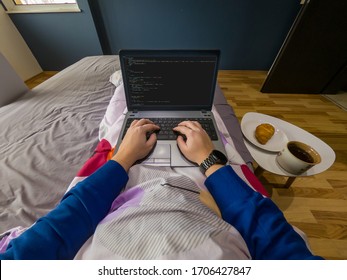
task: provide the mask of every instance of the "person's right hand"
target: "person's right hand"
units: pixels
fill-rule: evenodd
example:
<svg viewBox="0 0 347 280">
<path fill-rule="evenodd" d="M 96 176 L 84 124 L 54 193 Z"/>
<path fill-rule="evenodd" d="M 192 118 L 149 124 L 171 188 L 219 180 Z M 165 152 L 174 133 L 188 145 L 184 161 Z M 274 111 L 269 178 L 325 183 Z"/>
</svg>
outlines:
<svg viewBox="0 0 347 280">
<path fill-rule="evenodd" d="M 204 161 L 210 154 L 213 150 L 214 146 L 210 138 L 206 132 L 198 122 L 194 121 L 183 121 L 176 127 L 173 130 L 180 133 L 185 135 L 187 139 L 184 141 L 182 136 L 178 136 L 177 143 L 180 149 L 183 154 L 187 159 L 200 165 L 202 161 Z"/>
</svg>

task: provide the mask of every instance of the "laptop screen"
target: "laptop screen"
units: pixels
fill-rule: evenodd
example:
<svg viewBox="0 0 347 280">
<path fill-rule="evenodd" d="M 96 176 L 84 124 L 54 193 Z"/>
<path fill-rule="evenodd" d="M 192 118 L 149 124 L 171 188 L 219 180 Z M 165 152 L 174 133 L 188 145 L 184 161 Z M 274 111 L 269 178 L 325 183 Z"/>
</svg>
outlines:
<svg viewBox="0 0 347 280">
<path fill-rule="evenodd" d="M 219 55 L 219 50 L 213 50 L 204 51 L 180 50 L 165 51 L 157 50 L 121 50 L 119 54 L 121 62 L 123 80 L 127 102 L 127 106 L 130 111 L 139 110 L 211 110 L 212 106 L 218 69 Z"/>
</svg>

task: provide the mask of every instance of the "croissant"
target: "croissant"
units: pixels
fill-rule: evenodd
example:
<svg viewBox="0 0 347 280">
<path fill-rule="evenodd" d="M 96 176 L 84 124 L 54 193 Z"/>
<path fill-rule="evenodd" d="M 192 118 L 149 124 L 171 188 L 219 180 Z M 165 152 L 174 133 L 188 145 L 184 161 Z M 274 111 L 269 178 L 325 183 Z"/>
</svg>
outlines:
<svg viewBox="0 0 347 280">
<path fill-rule="evenodd" d="M 260 144 L 265 145 L 271 138 L 274 134 L 275 133 L 275 129 L 271 124 L 267 123 L 264 123 L 257 126 L 255 132 L 255 137 Z"/>
</svg>

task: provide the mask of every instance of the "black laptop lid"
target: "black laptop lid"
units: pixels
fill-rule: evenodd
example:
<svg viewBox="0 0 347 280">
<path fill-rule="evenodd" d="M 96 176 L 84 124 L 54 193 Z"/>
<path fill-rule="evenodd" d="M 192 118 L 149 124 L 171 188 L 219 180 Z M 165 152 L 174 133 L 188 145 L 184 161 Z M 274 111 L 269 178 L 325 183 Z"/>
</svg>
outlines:
<svg viewBox="0 0 347 280">
<path fill-rule="evenodd" d="M 213 101 L 218 69 L 220 50 L 121 50 L 119 54 L 121 65 L 124 86 L 127 104 L 129 111 L 154 110 L 211 110 Z"/>
</svg>

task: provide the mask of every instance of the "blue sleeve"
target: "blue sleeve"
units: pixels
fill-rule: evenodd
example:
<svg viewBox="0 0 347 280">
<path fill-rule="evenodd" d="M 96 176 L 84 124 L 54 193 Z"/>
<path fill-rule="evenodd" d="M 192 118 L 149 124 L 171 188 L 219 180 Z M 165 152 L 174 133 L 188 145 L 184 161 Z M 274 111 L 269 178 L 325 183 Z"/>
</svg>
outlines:
<svg viewBox="0 0 347 280">
<path fill-rule="evenodd" d="M 205 182 L 206 186 L 214 198 L 222 214 L 223 219 L 237 229 L 245 240 L 253 259 L 322 259 L 321 257 L 313 256 L 307 247 L 305 242 L 301 237 L 286 220 L 281 211 L 269 198 L 265 198 L 260 194 L 249 187 L 234 171 L 229 165 L 218 170 L 207 178 Z"/>
<path fill-rule="evenodd" d="M 117 162 L 110 160 L 101 168 L 83 181 L 79 183 L 66 194 L 59 205 L 53 210 L 45 216 L 41 218 L 30 228 L 17 238 L 11 241 L 6 252 L 0 255 L 0 259 L 72 259 L 84 243 L 94 232 L 98 224 L 107 214 L 114 199 L 121 191 L 128 181 L 128 176 L 124 169 Z"/>
</svg>

